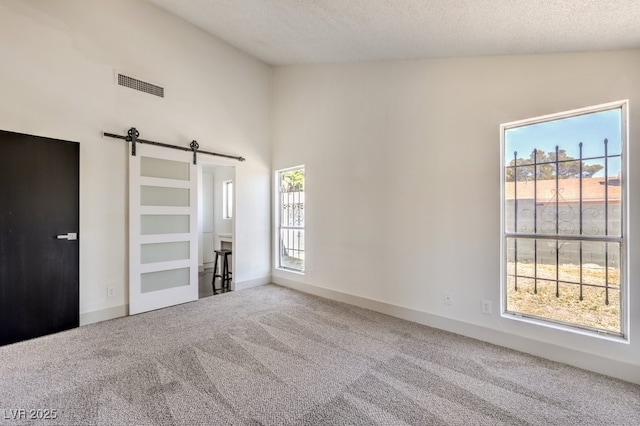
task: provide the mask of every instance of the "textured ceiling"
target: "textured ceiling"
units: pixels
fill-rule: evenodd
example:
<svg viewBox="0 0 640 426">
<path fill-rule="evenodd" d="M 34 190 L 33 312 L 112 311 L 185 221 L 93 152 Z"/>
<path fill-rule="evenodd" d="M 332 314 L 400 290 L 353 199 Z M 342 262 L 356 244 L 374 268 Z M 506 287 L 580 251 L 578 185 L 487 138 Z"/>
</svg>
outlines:
<svg viewBox="0 0 640 426">
<path fill-rule="evenodd" d="M 290 64 L 506 54 L 518 54 L 640 48 L 640 0 L 149 0 L 159 6 L 269 64 Z"/>
</svg>

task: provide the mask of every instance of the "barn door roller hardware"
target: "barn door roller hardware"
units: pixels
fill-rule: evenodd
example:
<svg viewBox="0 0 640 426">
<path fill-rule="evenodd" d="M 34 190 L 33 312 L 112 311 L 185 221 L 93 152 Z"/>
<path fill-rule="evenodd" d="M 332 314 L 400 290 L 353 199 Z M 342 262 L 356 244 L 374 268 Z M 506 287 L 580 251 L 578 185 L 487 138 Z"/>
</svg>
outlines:
<svg viewBox="0 0 640 426">
<path fill-rule="evenodd" d="M 238 160 L 241 162 L 245 161 L 244 157 L 223 154 L 199 150 L 199 144 L 194 140 L 190 143 L 189 147 L 185 147 L 147 140 L 139 138 L 140 134 L 138 130 L 134 126 L 128 130 L 126 137 L 108 132 L 103 132 L 103 136 L 107 137 L 124 140 L 131 143 L 131 155 L 136 156 L 136 143 L 147 144 L 185 151 L 193 151 L 193 165 L 197 164 L 197 154 L 203 154 Z"/>
</svg>

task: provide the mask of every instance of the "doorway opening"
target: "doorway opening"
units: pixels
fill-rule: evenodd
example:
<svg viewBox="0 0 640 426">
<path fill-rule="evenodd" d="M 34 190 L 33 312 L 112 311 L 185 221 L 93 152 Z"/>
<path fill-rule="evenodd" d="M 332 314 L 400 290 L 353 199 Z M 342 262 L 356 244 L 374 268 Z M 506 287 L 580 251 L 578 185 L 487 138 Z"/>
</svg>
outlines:
<svg viewBox="0 0 640 426">
<path fill-rule="evenodd" d="M 222 277 L 217 277 L 214 284 L 215 250 L 231 250 L 228 265 L 230 276 L 229 290 L 234 290 L 235 252 L 234 242 L 235 232 L 235 167 L 212 163 L 201 162 L 199 166 L 199 225 L 199 298 L 213 296 L 215 283 L 215 294 L 221 294 L 223 283 Z M 216 275 L 223 275 L 223 256 L 218 256 L 218 262 Z"/>
</svg>

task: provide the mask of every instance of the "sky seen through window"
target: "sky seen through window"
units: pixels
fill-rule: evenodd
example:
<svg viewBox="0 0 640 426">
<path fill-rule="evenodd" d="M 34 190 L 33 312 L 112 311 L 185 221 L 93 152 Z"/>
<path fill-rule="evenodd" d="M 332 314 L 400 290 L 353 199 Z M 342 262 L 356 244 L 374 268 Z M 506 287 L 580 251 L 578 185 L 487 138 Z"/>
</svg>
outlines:
<svg viewBox="0 0 640 426">
<path fill-rule="evenodd" d="M 621 128 L 621 108 L 593 113 L 513 128 L 505 130 L 505 166 L 514 159 L 514 152 L 517 152 L 517 158 L 529 159 L 534 149 L 542 150 L 546 153 L 555 152 L 556 145 L 561 150 L 566 150 L 567 155 L 576 159 L 579 159 L 579 143 L 583 142 L 583 158 L 604 156 L 604 138 L 608 139 L 608 155 L 616 155 L 621 154 L 622 147 Z M 608 177 L 614 177 L 618 175 L 621 163 L 619 159 L 609 159 Z M 584 164 L 599 164 L 604 165 L 604 160 L 587 160 Z M 604 168 L 592 176 L 596 177 L 604 177 Z"/>
</svg>

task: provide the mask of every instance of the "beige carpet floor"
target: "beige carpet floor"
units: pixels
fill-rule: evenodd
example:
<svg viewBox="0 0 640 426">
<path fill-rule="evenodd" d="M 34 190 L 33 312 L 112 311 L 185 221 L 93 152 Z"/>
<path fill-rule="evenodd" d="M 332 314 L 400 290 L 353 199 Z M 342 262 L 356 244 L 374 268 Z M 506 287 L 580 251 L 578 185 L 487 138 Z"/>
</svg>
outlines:
<svg viewBox="0 0 640 426">
<path fill-rule="evenodd" d="M 317 425 L 374 425 L 640 425 L 640 386 L 585 371 L 355 307 L 323 299 L 272 285 L 205 298 L 199 301 L 136 316 L 112 320 L 0 348 L 0 424 L 200 425 Z M 15 418 L 23 408 L 27 417 L 55 413 L 55 419 L 44 420 Z"/>
</svg>

